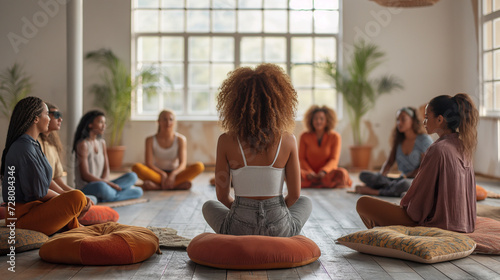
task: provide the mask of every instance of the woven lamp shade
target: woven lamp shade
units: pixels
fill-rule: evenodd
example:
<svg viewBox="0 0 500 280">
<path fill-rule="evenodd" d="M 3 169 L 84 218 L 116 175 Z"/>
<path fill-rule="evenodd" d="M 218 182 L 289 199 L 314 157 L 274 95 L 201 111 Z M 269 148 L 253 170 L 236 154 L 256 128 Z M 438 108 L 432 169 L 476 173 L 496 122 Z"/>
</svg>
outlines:
<svg viewBox="0 0 500 280">
<path fill-rule="evenodd" d="M 370 0 L 379 4 L 380 5 L 388 7 L 414 7 L 429 6 L 434 4 L 440 0 Z"/>
</svg>

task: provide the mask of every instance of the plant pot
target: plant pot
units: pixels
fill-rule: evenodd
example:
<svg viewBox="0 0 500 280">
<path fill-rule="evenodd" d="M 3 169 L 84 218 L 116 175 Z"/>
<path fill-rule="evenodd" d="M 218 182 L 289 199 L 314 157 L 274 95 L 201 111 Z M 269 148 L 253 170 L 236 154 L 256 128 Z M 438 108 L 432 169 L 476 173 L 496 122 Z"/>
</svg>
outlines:
<svg viewBox="0 0 500 280">
<path fill-rule="evenodd" d="M 120 170 L 122 166 L 123 159 L 126 146 L 113 146 L 111 147 L 107 147 L 107 152 L 110 170 Z"/>
<path fill-rule="evenodd" d="M 350 147 L 352 166 L 355 169 L 364 170 L 368 169 L 370 161 L 372 148 L 373 147 L 364 145 L 365 146 L 352 146 Z"/>
</svg>

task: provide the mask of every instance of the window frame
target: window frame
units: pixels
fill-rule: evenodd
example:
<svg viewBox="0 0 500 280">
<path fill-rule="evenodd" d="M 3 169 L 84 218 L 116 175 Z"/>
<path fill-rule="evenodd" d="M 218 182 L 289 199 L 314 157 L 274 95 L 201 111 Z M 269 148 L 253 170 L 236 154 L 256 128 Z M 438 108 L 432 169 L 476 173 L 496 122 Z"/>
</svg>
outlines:
<svg viewBox="0 0 500 280">
<path fill-rule="evenodd" d="M 216 111 L 208 114 L 194 114 L 189 112 L 190 100 L 192 94 L 189 93 L 190 88 L 188 79 L 190 62 L 189 57 L 189 37 L 195 36 L 208 37 L 230 37 L 234 38 L 234 70 L 242 65 L 241 60 L 240 46 L 242 38 L 247 37 L 256 37 L 260 38 L 271 37 L 283 37 L 286 41 L 286 72 L 292 79 L 292 65 L 300 65 L 300 63 L 292 63 L 292 38 L 304 37 L 312 39 L 312 50 L 313 56 L 311 61 L 303 64 L 311 64 L 313 67 L 312 84 L 308 87 L 304 86 L 294 86 L 297 90 L 304 89 L 314 92 L 315 89 L 332 89 L 335 96 L 335 106 L 331 106 L 336 110 L 339 117 L 342 117 L 342 96 L 336 92 L 333 86 L 325 87 L 318 87 L 314 81 L 318 69 L 313 66 L 317 63 L 314 56 L 315 38 L 333 38 L 335 41 L 335 60 L 341 67 L 342 59 L 341 41 L 342 37 L 342 0 L 338 0 L 338 9 L 328 9 L 332 11 L 338 11 L 338 33 L 290 33 L 290 11 L 299 11 L 301 10 L 291 9 L 289 1 L 286 9 L 287 13 L 287 33 L 267 33 L 263 32 L 255 33 L 242 33 L 237 31 L 238 17 L 237 15 L 238 7 L 232 8 L 235 12 L 236 32 L 185 32 L 161 32 L 159 25 L 158 32 L 134 32 L 134 12 L 137 8 L 133 6 L 135 1 L 131 1 L 131 71 L 133 76 L 137 69 L 137 49 L 139 37 L 153 37 L 157 38 L 168 37 L 182 37 L 184 44 L 184 57 L 181 63 L 183 66 L 183 84 L 182 93 L 183 107 L 182 109 L 184 113 L 176 115 L 178 120 L 195 121 L 218 121 L 218 115 Z M 131 119 L 135 121 L 149 121 L 157 119 L 157 113 L 153 115 L 139 113 L 138 107 L 142 105 L 139 94 L 134 90 L 132 94 L 131 115 Z M 209 81 L 210 102 L 215 102 L 214 94 L 218 94 L 212 91 L 212 86 Z M 155 7 L 150 9 L 156 11 L 169 10 L 168 8 Z M 296 120 L 302 120 L 302 112 L 297 112 Z M 314 93 L 311 99 L 312 104 L 316 104 Z M 191 10 L 191 8 L 187 8 L 185 1 L 183 10 Z M 314 32 L 314 17 L 312 20 L 312 27 Z M 208 8 L 208 10 L 225 10 L 221 9 Z M 269 9 L 262 7 L 260 10 L 264 11 Z M 187 16 L 184 16 L 184 22 L 187 22 Z M 161 95 L 159 98 L 160 102 L 164 99 Z M 314 12 L 316 9 L 313 7 L 310 11 Z M 212 59 L 207 62 L 212 65 Z M 159 20 L 157 25 L 161 24 L 161 20 Z M 210 106 L 216 107 L 211 103 Z M 264 16 L 262 20 L 264 23 Z"/>
<path fill-rule="evenodd" d="M 495 83 L 500 84 L 500 78 L 495 78 L 495 72 L 496 68 L 500 69 L 500 67 L 495 67 L 495 60 L 494 56 L 495 52 L 500 52 L 500 45 L 495 48 L 495 31 L 494 24 L 495 20 L 500 20 L 500 9 L 495 11 L 493 6 L 494 2 L 493 0 L 486 0 L 491 1 L 492 7 L 492 12 L 488 14 L 483 14 L 484 0 L 480 0 L 478 3 L 478 52 L 479 78 L 480 100 L 480 116 L 485 117 L 491 117 L 496 119 L 500 119 L 500 105 L 497 109 L 495 103 L 496 102 L 500 103 L 500 91 L 495 93 Z M 483 49 L 484 41 L 484 24 L 491 21 L 492 45 L 491 49 L 485 50 Z M 487 53 L 491 53 L 492 76 L 492 80 L 485 80 L 484 66 L 484 55 Z M 488 84 L 491 83 L 493 92 L 492 95 L 493 109 L 489 110 L 487 103 L 486 105 L 487 99 L 486 84 Z M 498 39 L 500 39 L 500 32 L 496 32 L 498 35 Z"/>
</svg>

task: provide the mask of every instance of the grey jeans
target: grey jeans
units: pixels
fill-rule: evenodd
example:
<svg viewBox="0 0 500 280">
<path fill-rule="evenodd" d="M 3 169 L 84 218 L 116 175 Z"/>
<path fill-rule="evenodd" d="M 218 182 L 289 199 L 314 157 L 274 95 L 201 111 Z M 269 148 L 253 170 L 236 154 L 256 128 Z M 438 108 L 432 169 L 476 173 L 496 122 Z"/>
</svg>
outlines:
<svg viewBox="0 0 500 280">
<path fill-rule="evenodd" d="M 307 197 L 302 196 L 289 208 L 287 207 L 283 195 L 264 200 L 257 200 L 240 197 L 236 197 L 230 210 L 219 201 L 210 200 L 204 203 L 202 211 L 206 221 L 216 233 L 238 235 L 261 235 L 287 237 L 300 234 L 302 228 L 309 217 L 312 210 L 312 201 Z"/>
</svg>

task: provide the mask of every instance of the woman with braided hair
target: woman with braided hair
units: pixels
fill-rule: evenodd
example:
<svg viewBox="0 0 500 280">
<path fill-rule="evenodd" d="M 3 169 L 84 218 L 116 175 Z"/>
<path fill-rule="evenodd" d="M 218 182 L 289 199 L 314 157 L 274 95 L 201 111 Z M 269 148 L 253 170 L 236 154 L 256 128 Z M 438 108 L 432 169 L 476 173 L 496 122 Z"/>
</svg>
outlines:
<svg viewBox="0 0 500 280">
<path fill-rule="evenodd" d="M 478 112 L 471 98 L 466 94 L 456 94 L 455 96 L 443 95 L 433 98 L 426 107 L 424 125 L 429 134 L 437 133 L 439 137 L 428 149 L 424 156 L 419 171 L 399 206 L 373 197 L 363 196 L 357 201 L 357 210 L 364 224 L 368 227 L 395 225 L 436 227 L 452 231 L 469 233 L 474 231 L 476 218 L 476 189 L 475 178 L 472 160 L 477 141 L 477 132 Z"/>
<path fill-rule="evenodd" d="M 244 67 L 234 70 L 222 84 L 218 98 L 217 110 L 218 109 L 222 126 L 227 131 L 218 138 L 216 161 L 216 192 L 218 201 L 207 201 L 203 207 L 203 214 L 207 222 L 216 233 L 239 235 L 293 236 L 299 234 L 313 209 L 310 198 L 300 196 L 300 170 L 296 139 L 292 133 L 295 122 L 294 118 L 297 102 L 297 94 L 288 77 L 279 66 L 271 64 L 261 64 L 254 69 Z M 285 178 L 287 183 L 287 195 L 283 197 L 283 187 Z M 234 199 L 230 194 L 230 185 L 234 187 Z"/>
<path fill-rule="evenodd" d="M 38 97 L 26 97 L 18 102 L 15 107 L 10 120 L 5 147 L 3 151 L 0 173 L 2 181 L 2 193 L 4 201 L 15 208 L 14 213 L 7 215 L 17 217 L 16 227 L 38 231 L 50 235 L 64 228 L 70 229 L 79 227 L 78 217 L 83 216 L 90 207 L 91 203 L 80 190 L 74 190 L 60 194 L 52 190 L 55 184 L 52 178 L 52 169 L 40 147 L 40 143 L 36 140 L 40 133 L 47 132 L 50 120 L 48 108 Z"/>
</svg>

